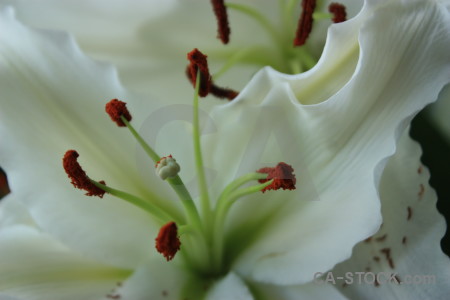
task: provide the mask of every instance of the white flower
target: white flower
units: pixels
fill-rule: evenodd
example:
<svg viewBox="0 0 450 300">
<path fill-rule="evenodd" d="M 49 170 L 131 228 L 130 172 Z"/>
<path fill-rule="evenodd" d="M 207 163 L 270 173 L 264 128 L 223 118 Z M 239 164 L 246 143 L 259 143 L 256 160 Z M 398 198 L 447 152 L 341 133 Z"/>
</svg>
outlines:
<svg viewBox="0 0 450 300">
<path fill-rule="evenodd" d="M 448 258 L 441 253 L 437 242 L 446 228 L 434 208 L 435 196 L 428 184 L 426 171 L 419 163 L 420 151 L 404 132 L 411 117 L 427 104 L 435 100 L 442 87 L 449 82 L 450 15 L 438 2 L 368 1 L 358 16 L 344 23 L 330 27 L 324 52 L 318 64 L 308 72 L 290 76 L 266 67 L 258 72 L 232 102 L 206 110 L 202 146 L 212 208 L 227 185 L 238 177 L 284 160 L 294 167 L 297 178 L 297 190 L 250 195 L 237 201 L 224 217 L 226 226 L 212 235 L 213 246 L 196 242 L 203 234 L 194 223 L 187 224 L 181 203 L 167 184 L 155 176 L 151 160 L 144 156 L 126 129 L 118 129 L 103 112 L 106 101 L 115 97 L 126 101 L 133 115 L 133 124 L 158 153 L 174 156 L 181 166 L 180 177 L 186 181 L 203 181 L 196 172 L 191 127 L 180 121 L 168 124 L 166 120 L 189 120 L 185 111 L 190 105 L 164 107 L 166 99 L 151 99 L 130 93 L 121 86 L 112 67 L 94 62 L 83 55 L 71 38 L 59 33 L 29 29 L 16 21 L 8 8 L 0 14 L 0 84 L 2 92 L 0 118 L 0 164 L 7 172 L 12 192 L 3 200 L 0 215 L 0 292 L 25 299 L 90 299 L 115 298 L 135 300 L 156 299 L 300 299 L 339 299 L 347 296 L 368 299 L 388 298 L 393 294 L 404 298 L 427 297 L 443 300 L 448 290 Z M 102 199 L 85 197 L 71 186 L 61 165 L 61 157 L 69 149 L 78 149 L 81 164 L 92 179 L 106 179 L 107 185 L 136 195 L 188 226 L 181 236 L 181 251 L 168 263 L 153 247 L 160 225 L 150 214 L 108 194 Z M 398 271 L 400 279 L 411 272 L 433 272 L 437 278 L 433 287 L 384 285 L 374 286 L 314 284 L 314 273 L 327 271 L 350 256 L 355 244 L 377 232 L 381 222 L 380 195 L 384 226 L 372 241 L 358 245 L 352 258 L 333 269 L 336 274 L 368 267 L 375 271 Z M 205 191 L 200 184 L 196 206 L 204 208 Z M 218 253 L 222 263 L 211 265 L 209 259 Z M 201 212 L 202 221 L 208 223 L 208 213 Z M 183 92 L 183 98 L 175 101 L 188 101 L 191 97 Z M 400 135 L 399 150 L 394 154 Z"/>
</svg>

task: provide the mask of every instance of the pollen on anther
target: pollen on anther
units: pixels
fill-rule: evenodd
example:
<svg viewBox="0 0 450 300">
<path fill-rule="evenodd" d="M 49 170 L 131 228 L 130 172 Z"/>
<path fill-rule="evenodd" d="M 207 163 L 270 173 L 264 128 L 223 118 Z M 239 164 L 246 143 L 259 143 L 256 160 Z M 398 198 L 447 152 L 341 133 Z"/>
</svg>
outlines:
<svg viewBox="0 0 450 300">
<path fill-rule="evenodd" d="M 347 20 L 346 8 L 343 4 L 339 3 L 331 3 L 328 8 L 329 12 L 333 14 L 333 16 L 332 21 L 335 23 L 339 23 L 343 22 Z"/>
<path fill-rule="evenodd" d="M 186 69 L 186 74 L 191 84 L 195 87 L 198 79 L 197 77 L 199 71 L 200 75 L 199 91 L 198 93 L 200 97 L 205 97 L 210 94 L 222 99 L 225 98 L 231 100 L 235 98 L 239 93 L 229 88 L 223 88 L 215 85 L 210 74 L 207 60 L 207 56 L 205 55 L 196 48 L 187 54 L 187 58 L 190 63 Z"/>
<path fill-rule="evenodd" d="M 308 37 L 312 30 L 313 22 L 313 15 L 316 5 L 316 0 L 302 0 L 302 12 L 299 20 L 295 38 L 294 41 L 294 46 L 301 46 L 305 44 Z"/>
<path fill-rule="evenodd" d="M 94 185 L 81 167 L 77 160 L 79 154 L 74 150 L 68 150 L 65 154 L 63 158 L 63 167 L 68 176 L 71 180 L 71 182 L 76 188 L 81 189 L 87 191 L 86 196 L 97 196 L 102 198 L 105 193 L 105 191 L 101 189 Z M 104 180 L 99 183 L 105 184 Z"/>
<path fill-rule="evenodd" d="M 121 117 L 123 116 L 127 121 L 131 121 L 132 117 L 128 110 L 126 106 L 126 103 L 121 101 L 117 99 L 113 99 L 107 103 L 105 107 L 106 112 L 107 112 L 111 119 L 113 121 L 120 127 L 124 127 L 127 125 L 122 121 Z"/>
<path fill-rule="evenodd" d="M 177 226 L 175 222 L 170 222 L 162 226 L 155 240 L 156 244 L 155 246 L 158 252 L 162 254 L 166 259 L 168 261 L 172 260 L 177 252 L 180 250 L 181 243 L 179 239 Z"/>
<path fill-rule="evenodd" d="M 186 72 L 190 80 L 194 87 L 195 87 L 197 80 L 197 74 L 200 70 L 200 79 L 199 96 L 203 97 L 207 96 L 210 90 L 211 82 L 211 77 L 209 72 L 207 60 L 207 56 L 205 55 L 196 48 L 188 53 L 187 57 L 190 63 L 187 68 Z"/>
<path fill-rule="evenodd" d="M 211 0 L 211 1 L 215 15 L 217 19 L 218 27 L 218 38 L 223 42 L 221 43 L 227 44 L 229 41 L 230 31 L 227 11 L 224 2 L 224 0 Z"/>
<path fill-rule="evenodd" d="M 293 167 L 283 162 L 279 162 L 276 167 L 272 168 L 268 167 L 259 169 L 257 172 L 262 173 L 268 173 L 267 178 L 258 180 L 260 183 L 264 183 L 268 181 L 273 180 L 272 184 L 266 187 L 262 191 L 263 193 L 268 190 L 276 190 L 280 189 L 287 190 L 285 189 L 291 190 L 295 190 L 296 179 Z"/>
</svg>

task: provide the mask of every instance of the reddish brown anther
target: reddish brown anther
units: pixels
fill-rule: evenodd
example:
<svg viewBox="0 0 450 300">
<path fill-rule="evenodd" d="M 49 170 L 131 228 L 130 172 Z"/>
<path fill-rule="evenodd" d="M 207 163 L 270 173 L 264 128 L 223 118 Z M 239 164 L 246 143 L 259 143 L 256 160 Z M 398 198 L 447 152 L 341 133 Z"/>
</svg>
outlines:
<svg viewBox="0 0 450 300">
<path fill-rule="evenodd" d="M 200 70 L 200 79 L 199 96 L 204 97 L 208 95 L 211 87 L 211 77 L 209 73 L 208 65 L 207 60 L 207 56 L 205 55 L 196 48 L 188 53 L 187 57 L 190 63 L 187 68 L 186 72 L 190 80 L 195 88 L 197 77 L 198 70 Z"/>
<path fill-rule="evenodd" d="M 196 48 L 188 53 L 187 57 L 190 62 L 186 70 L 186 74 L 191 83 L 195 87 L 197 79 L 197 74 L 200 69 L 200 77 L 199 96 L 205 97 L 210 93 L 215 96 L 222 99 L 225 98 L 231 100 L 235 98 L 239 93 L 231 89 L 219 87 L 213 83 L 209 70 L 207 60 L 207 56 L 205 55 Z"/>
<path fill-rule="evenodd" d="M 227 44 L 229 41 L 230 31 L 227 11 L 224 2 L 224 0 L 211 0 L 215 16 L 216 16 L 218 25 L 218 38 L 223 42 L 221 43 Z"/>
<path fill-rule="evenodd" d="M 0 199 L 4 196 L 6 196 L 10 191 L 7 179 L 7 177 L 3 170 L 0 167 Z"/>
<path fill-rule="evenodd" d="M 295 38 L 294 41 L 294 46 L 301 46 L 305 44 L 307 39 L 309 35 L 312 30 L 313 20 L 313 15 L 316 5 L 316 0 L 302 0 L 302 12 L 299 20 Z"/>
<path fill-rule="evenodd" d="M 294 170 L 291 166 L 283 162 L 279 162 L 276 167 L 272 168 L 268 167 L 259 169 L 257 172 L 262 173 L 266 173 L 269 175 L 264 179 L 260 179 L 259 182 L 264 183 L 273 179 L 273 182 L 262 190 L 263 193 L 268 190 L 276 190 L 280 189 L 287 190 L 285 189 L 291 190 L 295 190 L 296 179 L 295 174 L 293 174 Z"/>
<path fill-rule="evenodd" d="M 74 150 L 68 150 L 65 154 L 63 158 L 63 165 L 64 169 L 68 176 L 71 180 L 71 182 L 76 188 L 81 189 L 87 191 L 86 196 L 97 196 L 102 198 L 105 193 L 105 191 L 101 189 L 94 185 L 81 167 L 77 160 L 79 154 Z M 104 180 L 99 183 L 105 184 Z"/>
<path fill-rule="evenodd" d="M 232 100 L 240 94 L 232 89 L 219 87 L 214 84 L 211 85 L 210 93 L 214 95 L 216 97 L 222 99 L 227 99 L 231 101 Z"/>
<path fill-rule="evenodd" d="M 166 259 L 168 261 L 172 260 L 177 252 L 180 250 L 181 243 L 178 236 L 178 231 L 177 226 L 175 222 L 170 222 L 163 226 L 162 226 L 155 241 L 156 241 L 156 246 L 157 251 L 163 255 Z"/>
<path fill-rule="evenodd" d="M 343 4 L 337 3 L 331 3 L 328 8 L 329 12 L 333 14 L 333 16 L 332 21 L 335 23 L 340 23 L 346 21 L 347 14 L 346 13 L 346 8 Z"/>
<path fill-rule="evenodd" d="M 132 117 L 128 110 L 126 106 L 126 103 L 121 101 L 117 99 L 113 99 L 107 103 L 105 107 L 106 112 L 107 112 L 111 119 L 113 121 L 120 127 L 124 127 L 127 125 L 122 121 L 121 116 L 123 116 L 127 121 L 131 121 Z"/>
</svg>

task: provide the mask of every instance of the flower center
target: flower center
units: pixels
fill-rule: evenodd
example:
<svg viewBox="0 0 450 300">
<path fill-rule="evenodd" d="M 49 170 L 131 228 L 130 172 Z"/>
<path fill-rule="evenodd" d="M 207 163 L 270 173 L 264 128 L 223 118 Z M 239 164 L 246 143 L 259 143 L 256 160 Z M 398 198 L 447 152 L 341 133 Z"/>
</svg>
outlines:
<svg viewBox="0 0 450 300">
<path fill-rule="evenodd" d="M 226 44 L 231 39 L 230 45 L 232 45 L 232 37 L 229 30 L 226 10 L 228 9 L 236 11 L 247 16 L 252 20 L 258 23 L 263 31 L 268 34 L 270 44 L 241 47 L 236 51 L 235 49 L 226 55 L 227 59 L 222 68 L 215 74 L 211 77 L 217 79 L 225 73 L 234 65 L 237 63 L 256 65 L 260 67 L 268 65 L 281 72 L 289 74 L 297 74 L 311 69 L 317 62 L 321 53 L 315 53 L 307 42 L 313 27 L 315 21 L 326 20 L 331 20 L 335 23 L 346 21 L 346 11 L 344 5 L 337 3 L 330 4 L 328 8 L 328 13 L 318 12 L 322 7 L 322 2 L 314 0 L 296 0 L 279 0 L 280 20 L 279 25 L 274 25 L 273 21 L 268 18 L 256 9 L 248 5 L 212 0 L 215 14 L 218 20 L 218 35 L 222 40 L 222 32 L 227 31 Z M 296 12 L 300 7 L 301 11 L 300 15 Z"/>
<path fill-rule="evenodd" d="M 77 188 L 87 191 L 86 195 L 103 197 L 105 193 L 118 197 L 148 212 L 161 226 L 159 233 L 155 240 L 156 251 L 162 254 L 167 261 L 174 259 L 180 251 L 183 263 L 200 276 L 214 277 L 224 274 L 229 267 L 224 259 L 224 227 L 227 215 L 234 203 L 248 195 L 269 190 L 288 189 L 295 189 L 296 179 L 291 166 L 283 162 L 272 168 L 267 167 L 240 177 L 229 183 L 219 196 L 213 208 L 208 192 L 208 187 L 203 166 L 202 152 L 200 146 L 199 120 L 198 111 L 201 80 L 209 80 L 207 68 L 198 67 L 195 79 L 193 136 L 196 171 L 199 184 L 200 198 L 198 203 L 194 202 L 188 190 L 179 176 L 180 166 L 172 155 L 161 157 L 142 138 L 136 131 L 131 124 L 132 117 L 124 102 L 114 99 L 107 103 L 105 108 L 111 119 L 120 127 L 127 127 L 155 164 L 155 171 L 159 178 L 166 181 L 176 192 L 184 209 L 185 218 L 179 218 L 150 199 L 143 199 L 134 195 L 110 187 L 103 181 L 98 182 L 89 178 L 77 161 L 78 153 L 74 150 L 67 151 L 63 159 L 63 166 L 73 185 Z"/>
</svg>

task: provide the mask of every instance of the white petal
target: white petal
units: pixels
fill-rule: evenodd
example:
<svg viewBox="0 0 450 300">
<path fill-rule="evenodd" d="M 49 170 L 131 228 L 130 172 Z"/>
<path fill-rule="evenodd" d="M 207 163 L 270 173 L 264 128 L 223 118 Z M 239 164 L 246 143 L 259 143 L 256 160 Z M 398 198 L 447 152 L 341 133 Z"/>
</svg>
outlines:
<svg viewBox="0 0 450 300">
<path fill-rule="evenodd" d="M 355 284 L 339 286 L 344 294 L 351 298 L 380 299 L 447 299 L 450 292 L 450 260 L 442 251 L 440 247 L 440 241 L 446 230 L 445 221 L 436 208 L 436 194 L 428 183 L 429 177 L 429 172 L 420 162 L 421 150 L 419 145 L 411 140 L 408 135 L 404 133 L 395 156 L 391 157 L 383 174 L 380 187 L 380 194 L 382 201 L 383 227 L 371 239 L 357 245 L 351 258 L 337 266 L 334 270 L 335 276 L 341 276 L 347 272 L 372 272 L 376 274 L 380 273 L 380 281 L 378 287 L 373 281 L 373 277 L 367 276 L 369 283 Z M 400 284 L 390 280 L 392 274 L 396 274 Z M 381 271 L 388 276 L 381 275 Z"/>
<path fill-rule="evenodd" d="M 28 209 L 21 203 L 19 199 L 15 198 L 16 194 L 9 194 L 0 202 L 0 230 L 11 226 L 20 225 L 26 225 L 30 227 L 37 227 L 35 222 L 29 213 Z"/>
<path fill-rule="evenodd" d="M 98 180 L 105 179 L 108 185 L 156 200 L 147 187 L 159 187 L 158 192 L 163 194 L 165 189 L 161 187 L 160 181 L 144 182 L 136 166 L 146 167 L 135 158 L 135 142 L 126 129 L 117 128 L 104 111 L 104 104 L 112 98 L 117 97 L 129 102 L 131 111 L 141 100 L 126 93 L 120 84 L 112 67 L 99 64 L 85 57 L 71 39 L 60 33 L 29 30 L 15 20 L 11 10 L 3 10 L 0 17 L 0 25 L 4 31 L 0 37 L 0 85 L 2 90 L 0 118 L 0 164 L 7 172 L 10 186 L 15 198 L 25 204 L 37 225 L 74 249 L 120 266 L 133 267 L 152 253 L 152 241 L 156 228 L 148 215 L 123 201 L 107 196 L 103 199 L 85 197 L 82 192 L 73 188 L 62 167 L 61 159 L 67 149 L 77 149 L 80 154 L 80 163 L 91 177 Z M 138 121 L 141 115 L 146 114 L 144 104 L 141 110 L 135 109 L 135 116 Z M 147 173 L 155 178 L 152 161 L 148 161 Z"/>
<path fill-rule="evenodd" d="M 96 300 L 107 294 L 116 283 L 128 276 L 129 271 L 117 269 L 97 263 L 69 250 L 65 247 L 32 228 L 24 226 L 17 226 L 0 231 L 0 292 L 13 296 L 30 300 L 57 300 L 64 299 L 73 300 L 77 299 Z"/>
<path fill-rule="evenodd" d="M 376 231 L 381 221 L 379 211 L 379 197 L 376 189 L 387 157 L 394 153 L 396 139 L 412 116 L 427 104 L 435 100 L 440 90 L 449 80 L 450 62 L 446 51 L 450 47 L 449 18 L 437 4 L 430 2 L 416 3 L 388 3 L 381 7 L 366 5 L 365 10 L 352 21 L 334 25 L 331 29 L 324 56 L 318 66 L 309 72 L 295 76 L 286 76 L 267 69 L 259 73 L 236 100 L 219 108 L 211 116 L 218 130 L 205 143 L 207 166 L 217 172 L 217 179 L 209 184 L 215 197 L 232 178 L 281 161 L 292 164 L 299 178 L 297 191 L 271 194 L 247 199 L 235 206 L 230 234 L 234 236 L 230 239 L 227 251 L 231 252 L 229 261 L 252 241 L 249 236 L 260 230 L 257 240 L 239 259 L 236 266 L 240 273 L 259 281 L 281 284 L 292 284 L 310 281 L 314 273 L 332 268 L 334 264 L 350 256 L 353 245 Z M 258 221 L 266 224 L 264 229 L 259 228 Z M 276 206 L 282 207 L 274 214 Z M 317 103 L 313 105 L 300 104 L 305 103 Z"/>
<path fill-rule="evenodd" d="M 159 257 L 144 265 L 140 266 L 130 278 L 114 291 L 113 295 L 119 295 L 120 299 L 141 300 L 146 300 L 150 299 L 155 300 L 175 300 L 184 299 L 185 294 L 183 293 L 187 283 L 188 276 L 182 268 L 174 263 L 175 261 L 168 262 Z"/>
<path fill-rule="evenodd" d="M 111 62 L 118 66 L 121 78 L 128 87 L 139 89 L 149 91 L 144 85 L 152 75 L 148 71 L 156 62 L 151 60 L 151 55 L 148 49 L 148 45 L 143 41 L 140 31 L 148 20 L 166 12 L 172 6 L 174 1 L 166 0 L 162 2 L 157 0 L 149 1 L 135 1 L 131 3 L 125 0 L 107 0 L 95 1 L 85 0 L 81 1 L 71 0 L 62 2 L 57 0 L 44 0 L 31 2 L 20 0 L 1 1 L 0 4 L 11 4 L 17 9 L 18 19 L 31 26 L 39 28 L 69 31 L 75 36 L 82 49 L 95 58 Z M 147 69 L 141 68 L 144 63 Z"/>
<path fill-rule="evenodd" d="M 242 279 L 237 275 L 233 273 L 229 273 L 228 275 L 216 283 L 214 285 L 206 296 L 206 300 L 226 300 L 230 299 L 241 300 L 252 300 L 255 298 L 251 295 L 250 291 Z"/>
<path fill-rule="evenodd" d="M 270 299 L 285 300 L 313 299 L 330 300 L 343 300 L 348 299 L 339 292 L 334 285 L 325 283 L 324 282 L 318 283 L 313 282 L 307 284 L 295 286 L 286 286 L 264 285 L 255 285 L 254 288 L 258 296 L 261 295 L 261 297 L 256 299 L 272 300 Z"/>
</svg>

